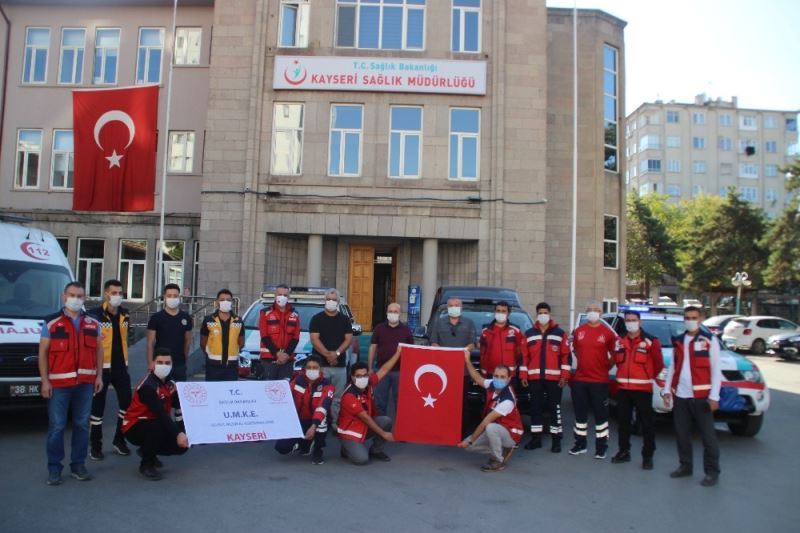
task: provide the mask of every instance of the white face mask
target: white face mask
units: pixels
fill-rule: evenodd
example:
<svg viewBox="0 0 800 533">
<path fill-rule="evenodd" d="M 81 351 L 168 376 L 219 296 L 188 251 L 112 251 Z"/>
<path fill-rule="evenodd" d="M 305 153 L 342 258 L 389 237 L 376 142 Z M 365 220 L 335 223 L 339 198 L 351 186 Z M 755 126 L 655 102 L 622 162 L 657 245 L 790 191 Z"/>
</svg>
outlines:
<svg viewBox="0 0 800 533">
<path fill-rule="evenodd" d="M 451 306 L 453 307 L 448 307 L 448 314 L 451 318 L 452 317 L 456 318 L 461 316 L 461 307 Z"/>
<path fill-rule="evenodd" d="M 596 322 L 600 320 L 600 313 L 596 311 L 588 311 L 587 314 L 587 318 L 589 322 Z"/>
<path fill-rule="evenodd" d="M 387 313 L 387 319 L 389 322 L 394 324 L 399 322 L 400 318 L 400 314 L 398 313 Z"/>
<path fill-rule="evenodd" d="M 219 310 L 224 313 L 228 313 L 231 311 L 233 302 L 228 300 L 224 300 L 226 301 L 220 301 L 219 304 Z"/>
<path fill-rule="evenodd" d="M 73 297 L 69 297 L 66 299 L 65 306 L 70 311 L 76 312 L 80 311 L 83 306 L 84 300 L 81 298 Z"/>
<path fill-rule="evenodd" d="M 325 305 L 325 310 L 329 312 L 333 312 L 337 311 L 338 307 L 338 301 L 334 300 L 326 300 Z"/>
<path fill-rule="evenodd" d="M 507 313 L 500 313 L 496 312 L 494 316 L 496 322 L 501 323 L 501 324 L 506 322 L 507 318 Z"/>
<path fill-rule="evenodd" d="M 320 370 L 318 369 L 309 369 L 305 370 L 305 372 L 306 377 L 311 381 L 315 381 L 316 380 L 320 377 Z"/>
<path fill-rule="evenodd" d="M 275 300 L 276 304 L 281 308 L 285 307 L 288 302 L 288 297 L 284 295 L 276 295 Z"/>
<path fill-rule="evenodd" d="M 637 321 L 633 322 L 625 322 L 625 325 L 628 332 L 635 333 L 639 331 L 640 329 L 640 323 Z"/>
<path fill-rule="evenodd" d="M 123 299 L 122 295 L 113 295 L 109 297 L 109 304 L 110 306 L 115 308 L 120 306 L 123 300 Z"/>
<path fill-rule="evenodd" d="M 699 327 L 699 322 L 696 320 L 685 320 L 684 323 L 685 327 L 688 332 L 692 332 L 696 331 Z"/>
<path fill-rule="evenodd" d="M 177 309 L 180 305 L 181 301 L 180 297 L 176 298 L 166 298 L 165 302 L 167 307 L 171 309 Z"/>
<path fill-rule="evenodd" d="M 549 324 L 550 320 L 550 315 L 548 314 L 539 314 L 537 317 L 538 322 L 543 326 L 545 326 Z"/>
<path fill-rule="evenodd" d="M 163 380 L 167 378 L 170 373 L 172 368 L 172 364 L 155 364 L 153 372 L 159 379 Z"/>
<path fill-rule="evenodd" d="M 363 377 L 357 377 L 354 379 L 354 383 L 357 388 L 362 389 L 360 390 L 366 389 L 369 383 L 369 379 L 368 375 Z"/>
</svg>

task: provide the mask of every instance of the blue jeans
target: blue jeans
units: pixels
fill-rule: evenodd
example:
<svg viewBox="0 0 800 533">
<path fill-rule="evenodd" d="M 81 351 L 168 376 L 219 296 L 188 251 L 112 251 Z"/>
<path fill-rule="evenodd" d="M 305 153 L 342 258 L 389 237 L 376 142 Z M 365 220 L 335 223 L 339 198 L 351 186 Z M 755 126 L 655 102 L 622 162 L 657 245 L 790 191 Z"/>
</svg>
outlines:
<svg viewBox="0 0 800 533">
<path fill-rule="evenodd" d="M 88 451 L 89 439 L 89 419 L 91 411 L 94 384 L 80 384 L 71 387 L 53 388 L 51 397 L 48 402 L 48 420 L 49 418 L 47 441 L 48 471 L 61 473 L 62 467 L 62 461 L 65 457 L 64 442 L 64 434 L 70 410 L 72 414 L 71 458 L 70 468 L 85 464 Z"/>
<path fill-rule="evenodd" d="M 399 382 L 399 371 L 391 371 L 376 385 L 374 392 L 375 407 L 378 415 L 389 416 L 388 411 L 390 388 L 395 409 L 397 409 L 398 392 Z"/>
</svg>

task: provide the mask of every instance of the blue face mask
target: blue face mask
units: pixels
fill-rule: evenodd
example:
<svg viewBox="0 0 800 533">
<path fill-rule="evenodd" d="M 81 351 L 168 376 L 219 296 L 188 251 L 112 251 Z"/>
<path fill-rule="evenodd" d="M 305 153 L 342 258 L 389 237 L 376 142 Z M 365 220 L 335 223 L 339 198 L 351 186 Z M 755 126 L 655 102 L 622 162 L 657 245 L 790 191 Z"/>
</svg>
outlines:
<svg viewBox="0 0 800 533">
<path fill-rule="evenodd" d="M 497 378 L 493 378 L 492 380 L 492 384 L 495 390 L 500 390 L 504 389 L 507 385 L 507 381 L 505 379 Z"/>
</svg>

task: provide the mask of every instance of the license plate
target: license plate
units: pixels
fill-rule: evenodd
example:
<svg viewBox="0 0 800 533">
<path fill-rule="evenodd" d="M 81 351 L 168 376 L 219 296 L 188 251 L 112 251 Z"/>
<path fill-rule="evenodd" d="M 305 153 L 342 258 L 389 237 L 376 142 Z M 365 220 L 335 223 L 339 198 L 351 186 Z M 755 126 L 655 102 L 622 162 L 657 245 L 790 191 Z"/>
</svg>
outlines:
<svg viewBox="0 0 800 533">
<path fill-rule="evenodd" d="M 11 397 L 15 397 L 36 396 L 40 395 L 40 383 L 32 384 L 9 385 L 9 394 Z"/>
</svg>

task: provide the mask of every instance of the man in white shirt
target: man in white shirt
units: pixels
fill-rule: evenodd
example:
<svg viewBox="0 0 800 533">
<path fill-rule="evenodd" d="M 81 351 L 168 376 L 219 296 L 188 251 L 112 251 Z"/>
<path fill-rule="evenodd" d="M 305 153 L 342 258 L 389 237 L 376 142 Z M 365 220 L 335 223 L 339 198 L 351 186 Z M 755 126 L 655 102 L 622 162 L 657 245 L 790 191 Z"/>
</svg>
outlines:
<svg viewBox="0 0 800 533">
<path fill-rule="evenodd" d="M 720 472 L 719 461 L 719 447 L 714 428 L 714 419 L 713 412 L 718 410 L 722 377 L 720 365 L 720 347 L 717 338 L 700 330 L 701 312 L 699 308 L 691 306 L 684 309 L 684 317 L 686 332 L 682 335 L 673 337 L 673 356 L 662 393 L 667 408 L 674 403 L 672 410 L 680 465 L 669 477 L 676 478 L 691 476 L 693 468 L 693 456 L 691 439 L 692 421 L 696 424 L 700 432 L 704 448 L 703 460 L 705 476 L 701 483 L 704 487 L 717 485 Z"/>
</svg>

